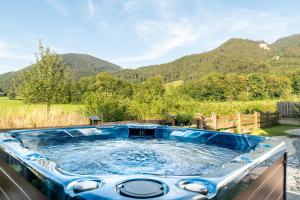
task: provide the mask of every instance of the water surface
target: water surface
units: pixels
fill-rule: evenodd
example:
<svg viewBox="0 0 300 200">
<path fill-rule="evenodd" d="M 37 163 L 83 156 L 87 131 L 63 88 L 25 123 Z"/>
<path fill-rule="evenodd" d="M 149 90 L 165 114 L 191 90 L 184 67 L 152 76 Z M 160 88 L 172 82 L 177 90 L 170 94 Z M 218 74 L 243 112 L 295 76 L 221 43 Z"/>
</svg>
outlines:
<svg viewBox="0 0 300 200">
<path fill-rule="evenodd" d="M 158 140 L 99 140 L 95 141 L 91 141 L 69 142 L 60 144 L 39 146 L 38 150 L 47 157 L 57 163 L 59 168 L 76 174 L 93 175 L 105 175 L 118 174 L 122 175 L 131 174 L 148 174 L 171 175 L 201 175 L 212 172 L 241 153 L 241 152 L 225 148 L 201 144 L 185 143 L 176 141 Z"/>
</svg>

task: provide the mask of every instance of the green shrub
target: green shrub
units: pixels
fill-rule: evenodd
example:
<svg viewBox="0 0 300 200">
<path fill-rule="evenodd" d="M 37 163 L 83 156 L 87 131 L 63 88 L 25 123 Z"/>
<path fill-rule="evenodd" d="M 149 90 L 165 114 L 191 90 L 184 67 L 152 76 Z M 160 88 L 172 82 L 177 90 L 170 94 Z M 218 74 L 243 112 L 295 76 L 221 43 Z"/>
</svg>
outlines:
<svg viewBox="0 0 300 200">
<path fill-rule="evenodd" d="M 121 97 L 112 93 L 104 92 L 93 92 L 86 94 L 84 97 L 84 110 L 87 116 L 96 115 L 103 115 L 104 121 L 108 122 L 109 121 L 115 121 L 132 120 L 136 119 L 136 115 L 129 109 L 131 108 L 129 100 Z"/>
<path fill-rule="evenodd" d="M 176 124 L 179 125 L 188 125 L 192 124 L 194 116 L 193 114 L 187 113 L 178 113 L 176 117 Z"/>
<path fill-rule="evenodd" d="M 9 92 L 8 94 L 8 98 L 12 100 L 16 98 L 16 93 L 14 92 Z"/>
</svg>

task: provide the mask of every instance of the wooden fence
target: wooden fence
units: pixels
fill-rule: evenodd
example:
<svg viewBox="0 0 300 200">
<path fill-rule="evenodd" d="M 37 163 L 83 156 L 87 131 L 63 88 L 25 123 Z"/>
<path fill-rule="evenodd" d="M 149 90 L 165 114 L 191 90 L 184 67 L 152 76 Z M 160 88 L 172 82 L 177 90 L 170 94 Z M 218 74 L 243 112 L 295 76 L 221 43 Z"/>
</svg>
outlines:
<svg viewBox="0 0 300 200">
<path fill-rule="evenodd" d="M 277 112 L 278 112 L 280 117 L 285 118 L 299 118 L 300 116 L 300 102 L 277 102 Z"/>
<path fill-rule="evenodd" d="M 263 127 L 268 127 L 274 124 L 278 123 L 279 116 L 278 112 L 272 113 L 269 112 L 263 113 L 254 112 L 253 114 L 242 114 L 238 113 L 235 115 L 226 115 L 220 116 L 216 114 L 212 114 L 211 116 L 204 116 L 198 113 L 190 127 L 195 127 L 200 129 L 204 129 L 220 131 L 236 132 L 241 133 L 246 133 L 251 132 L 248 130 L 257 129 Z M 175 126 L 175 118 L 168 120 L 163 120 L 159 119 L 155 120 L 143 120 L 129 121 L 107 122 L 103 123 L 99 122 L 99 125 L 128 124 L 126 123 L 150 123 Z M 66 126 L 59 127 L 34 127 L 37 128 L 42 128 L 40 129 L 49 128 L 61 128 Z M 0 129 L 0 133 L 1 132 L 9 131 L 14 129 Z M 30 128 L 16 128 L 19 129 L 32 129 Z"/>
<path fill-rule="evenodd" d="M 204 116 L 200 114 L 198 114 L 195 120 L 196 127 L 201 129 L 218 130 L 223 130 L 231 132 L 235 132 L 246 133 L 253 129 L 256 129 L 264 127 L 268 127 L 271 125 L 277 124 L 278 122 L 279 117 L 278 112 L 272 113 L 269 112 L 263 113 L 254 112 L 253 114 L 242 114 L 238 113 L 235 115 L 228 115 L 218 116 L 217 114 L 213 114 L 210 116 Z"/>
</svg>

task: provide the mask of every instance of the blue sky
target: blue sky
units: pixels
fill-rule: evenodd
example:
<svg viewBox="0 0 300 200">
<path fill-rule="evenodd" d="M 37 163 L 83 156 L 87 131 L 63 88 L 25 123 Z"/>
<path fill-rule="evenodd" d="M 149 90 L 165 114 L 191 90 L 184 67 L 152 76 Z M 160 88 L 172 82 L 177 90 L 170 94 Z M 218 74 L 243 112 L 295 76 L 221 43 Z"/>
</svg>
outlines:
<svg viewBox="0 0 300 200">
<path fill-rule="evenodd" d="M 37 44 L 40 39 L 58 53 L 86 53 L 112 62 L 126 68 L 134 68 L 140 66 L 167 62 L 182 56 L 210 50 L 216 47 L 226 40 L 233 37 L 246 38 L 257 40 L 264 40 L 270 43 L 281 37 L 293 34 L 300 33 L 300 1 L 296 0 L 191 0 L 52 0 L 8 0 L 0 2 L 0 73 L 20 69 L 34 62 L 34 54 L 37 50 Z"/>
</svg>

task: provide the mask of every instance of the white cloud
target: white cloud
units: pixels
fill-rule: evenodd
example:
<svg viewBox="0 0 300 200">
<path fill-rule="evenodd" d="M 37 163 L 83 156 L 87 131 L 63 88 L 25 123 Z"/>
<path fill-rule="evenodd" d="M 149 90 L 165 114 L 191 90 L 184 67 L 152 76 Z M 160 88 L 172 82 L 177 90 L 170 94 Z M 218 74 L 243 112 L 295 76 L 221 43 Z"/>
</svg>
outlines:
<svg viewBox="0 0 300 200">
<path fill-rule="evenodd" d="M 5 72 L 18 70 L 29 65 L 29 64 L 33 63 L 35 59 L 33 53 L 24 52 L 24 50 L 21 45 L 12 45 L 7 42 L 3 40 L 0 40 L 0 74 Z M 23 49 L 23 50 L 23 51 L 19 51 Z"/>
<path fill-rule="evenodd" d="M 12 51 L 10 46 L 5 42 L 2 40 L 0 40 L 0 58 L 5 59 L 23 60 L 28 61 L 32 61 L 33 56 L 28 54 L 19 54 L 15 52 Z"/>
<path fill-rule="evenodd" d="M 154 59 L 160 57 L 166 53 L 178 47 L 186 45 L 195 41 L 200 37 L 200 34 L 189 24 L 189 20 L 185 19 L 181 19 L 178 23 L 171 22 L 167 22 L 147 21 L 137 25 L 136 30 L 138 34 L 149 46 L 149 50 L 146 52 L 138 56 L 125 58 L 120 59 L 119 61 L 124 62 L 141 61 Z"/>
<path fill-rule="evenodd" d="M 124 1 L 122 5 L 123 10 L 128 13 L 131 13 L 135 11 L 138 5 L 138 1 L 134 0 L 126 0 L 128 1 Z"/>
<path fill-rule="evenodd" d="M 285 35 L 291 34 L 289 30 L 291 26 L 295 21 L 300 21 L 296 18 L 291 18 L 271 13 L 257 11 L 249 10 L 243 10 L 238 10 L 230 16 L 223 21 L 227 26 L 227 31 L 231 33 L 237 33 L 241 35 L 249 35 L 249 38 L 256 39 L 260 38 L 261 39 L 265 39 L 270 42 L 281 37 Z"/>
<path fill-rule="evenodd" d="M 95 6 L 93 0 L 87 0 L 87 6 L 89 17 L 93 17 L 95 13 Z"/>
<path fill-rule="evenodd" d="M 62 14 L 65 15 L 69 15 L 69 10 L 67 8 L 65 0 L 46 0 L 46 4 L 47 3 L 57 11 Z"/>
</svg>

